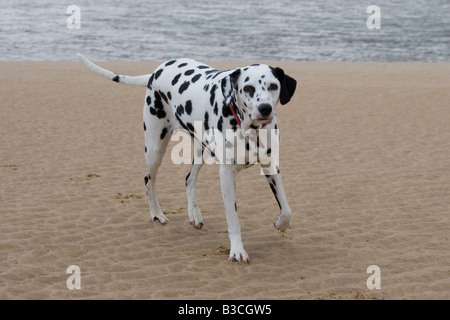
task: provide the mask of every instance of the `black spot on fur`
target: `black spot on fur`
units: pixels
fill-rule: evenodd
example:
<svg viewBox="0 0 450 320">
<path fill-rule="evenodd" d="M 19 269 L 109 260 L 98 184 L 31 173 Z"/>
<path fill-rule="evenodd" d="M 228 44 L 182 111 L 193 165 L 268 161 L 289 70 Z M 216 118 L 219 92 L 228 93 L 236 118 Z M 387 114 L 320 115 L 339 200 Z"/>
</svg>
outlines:
<svg viewBox="0 0 450 320">
<path fill-rule="evenodd" d="M 185 180 L 185 184 L 187 187 L 189 176 L 190 178 L 190 173 L 192 172 L 189 172 L 186 177 Z"/>
<path fill-rule="evenodd" d="M 152 83 L 154 79 L 154 75 L 153 73 L 149 79 L 147 86 L 150 90 L 151 89 Z"/>
<path fill-rule="evenodd" d="M 205 113 L 203 124 L 204 122 L 204 129 L 205 131 L 209 130 L 209 114 L 207 110 Z"/>
<path fill-rule="evenodd" d="M 209 88 L 209 85 L 208 84 L 204 86 L 204 91 L 207 92 L 208 92 Z"/>
<path fill-rule="evenodd" d="M 161 97 L 161 95 L 157 92 L 155 92 L 155 97 L 154 106 L 156 109 L 156 116 L 160 119 L 165 118 L 166 116 L 166 112 L 165 112 Z M 152 108 L 150 108 L 150 111 L 153 115 L 152 111 Z"/>
<path fill-rule="evenodd" d="M 163 128 L 162 132 L 161 133 L 160 138 L 162 141 L 165 137 L 168 131 L 168 130 L 167 128 Z"/>
<path fill-rule="evenodd" d="M 168 92 L 167 95 L 168 99 L 171 100 L 172 98 L 171 92 Z"/>
<path fill-rule="evenodd" d="M 193 133 L 194 131 L 194 127 L 189 121 L 187 124 L 186 122 L 186 127 L 187 127 L 189 131 Z"/>
<path fill-rule="evenodd" d="M 119 75 L 116 75 L 112 80 L 112 81 L 117 82 L 119 82 Z"/>
<path fill-rule="evenodd" d="M 209 69 L 210 67 L 205 65 L 201 65 L 196 67 L 199 69 Z"/>
<path fill-rule="evenodd" d="M 247 82 L 251 79 L 248 77 L 246 77 L 244 81 L 245 82 Z"/>
<path fill-rule="evenodd" d="M 178 64 L 178 68 L 186 67 L 185 66 L 189 63 L 183 63 L 179 65 Z"/>
<path fill-rule="evenodd" d="M 191 115 L 192 111 L 192 102 L 193 101 L 189 100 L 186 102 L 185 109 L 186 113 L 189 115 Z"/>
<path fill-rule="evenodd" d="M 158 109 L 157 112 L 157 117 L 160 119 L 162 119 L 166 117 L 166 112 L 162 109 Z"/>
<path fill-rule="evenodd" d="M 200 74 L 198 74 L 194 76 L 191 80 L 192 83 L 194 83 L 200 79 L 202 75 Z"/>
<path fill-rule="evenodd" d="M 231 116 L 232 114 L 230 107 L 228 104 L 225 104 L 222 109 L 222 114 L 225 118 Z"/>
<path fill-rule="evenodd" d="M 165 64 L 166 67 L 171 65 L 175 63 L 177 60 L 172 60 L 168 62 Z"/>
<path fill-rule="evenodd" d="M 154 100 L 155 108 L 158 109 L 163 109 L 163 106 L 161 96 L 159 92 L 157 90 L 155 93 L 155 102 Z"/>
<path fill-rule="evenodd" d="M 181 125 L 183 129 L 188 130 L 188 129 L 180 117 L 176 112 L 175 115 L 175 116 L 180 125 Z"/>
<path fill-rule="evenodd" d="M 210 105 L 213 105 L 215 100 L 215 94 L 217 87 L 217 86 L 218 85 L 214 84 L 211 89 L 210 92 Z"/>
<path fill-rule="evenodd" d="M 191 70 L 187 70 L 184 74 L 186 76 L 192 75 L 195 71 L 194 69 L 189 69 Z"/>
<path fill-rule="evenodd" d="M 185 82 L 181 85 L 179 89 L 179 93 L 181 94 L 189 87 L 190 83 L 190 82 L 187 81 Z"/>
<path fill-rule="evenodd" d="M 221 131 L 222 131 L 222 128 L 223 120 L 222 116 L 221 116 L 218 121 L 217 126 L 218 130 Z"/>
<path fill-rule="evenodd" d="M 214 105 L 214 107 L 213 111 L 215 115 L 218 115 L 218 106 L 217 101 Z"/>
<path fill-rule="evenodd" d="M 272 182 L 268 183 L 270 184 L 270 187 L 273 193 L 278 204 L 281 210 L 281 205 L 278 198 L 275 186 Z"/>
<path fill-rule="evenodd" d="M 145 122 L 143 123 L 144 131 L 146 131 L 146 126 Z"/>
<path fill-rule="evenodd" d="M 168 103 L 168 100 L 166 95 L 161 91 L 159 92 L 163 100 L 167 103 Z"/>
<path fill-rule="evenodd" d="M 151 103 L 151 97 L 149 96 L 148 95 L 146 99 L 147 105 L 150 105 Z"/>
<path fill-rule="evenodd" d="M 183 105 L 179 105 L 176 110 L 176 114 L 180 116 L 183 114 L 184 114 L 184 109 Z"/>
<path fill-rule="evenodd" d="M 268 148 L 267 151 L 267 155 L 270 155 L 271 153 L 271 148 Z"/>
<path fill-rule="evenodd" d="M 178 81 L 181 76 L 181 74 L 179 74 L 175 76 L 171 83 L 172 83 L 172 86 L 174 86 Z"/>
<path fill-rule="evenodd" d="M 155 80 L 157 80 L 163 71 L 163 69 L 159 69 L 155 74 Z"/>
</svg>

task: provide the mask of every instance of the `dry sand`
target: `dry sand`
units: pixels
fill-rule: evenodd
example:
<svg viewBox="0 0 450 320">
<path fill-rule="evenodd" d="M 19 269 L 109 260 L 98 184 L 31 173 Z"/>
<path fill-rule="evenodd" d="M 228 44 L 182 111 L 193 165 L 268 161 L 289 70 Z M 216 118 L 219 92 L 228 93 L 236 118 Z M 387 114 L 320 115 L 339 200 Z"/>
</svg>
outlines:
<svg viewBox="0 0 450 320">
<path fill-rule="evenodd" d="M 190 166 L 172 164 L 169 150 L 160 169 L 157 184 L 161 206 L 171 221 L 165 226 L 151 223 L 144 187 L 145 164 L 142 116 L 145 88 L 112 83 L 90 72 L 77 62 L 0 62 L 0 299 L 443 299 L 450 298 L 450 63 L 275 63 L 299 81 L 296 95 L 288 105 L 278 107 L 281 147 L 280 163 L 287 196 L 294 213 L 292 228 L 283 234 L 272 226 L 280 211 L 265 180 L 256 166 L 238 175 L 238 206 L 245 247 L 252 260 L 249 266 L 227 261 L 229 245 L 217 166 L 205 166 L 199 175 L 198 198 L 204 217 L 205 228 L 196 231 L 188 222 L 184 180 Z M 142 74 L 155 70 L 157 62 L 102 62 L 102 66 L 127 74 Z M 68 290 L 66 268 L 77 264 L 81 271 L 81 290 Z M 369 290 L 366 285 L 369 265 L 378 265 L 381 271 L 381 289 Z M 218 68 L 233 68 L 247 63 L 211 63 Z"/>
</svg>

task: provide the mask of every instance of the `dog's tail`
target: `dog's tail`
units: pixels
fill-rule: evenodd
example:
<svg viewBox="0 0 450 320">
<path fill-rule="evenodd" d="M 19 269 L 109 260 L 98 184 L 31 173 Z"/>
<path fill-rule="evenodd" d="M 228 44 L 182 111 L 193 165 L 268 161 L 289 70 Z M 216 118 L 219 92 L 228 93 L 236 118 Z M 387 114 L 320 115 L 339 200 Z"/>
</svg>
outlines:
<svg viewBox="0 0 450 320">
<path fill-rule="evenodd" d="M 79 53 L 77 55 L 79 60 L 90 70 L 107 79 L 120 83 L 142 86 L 147 86 L 151 74 L 142 75 L 138 76 L 131 76 L 121 75 L 105 69 L 95 64 L 83 55 Z"/>
</svg>

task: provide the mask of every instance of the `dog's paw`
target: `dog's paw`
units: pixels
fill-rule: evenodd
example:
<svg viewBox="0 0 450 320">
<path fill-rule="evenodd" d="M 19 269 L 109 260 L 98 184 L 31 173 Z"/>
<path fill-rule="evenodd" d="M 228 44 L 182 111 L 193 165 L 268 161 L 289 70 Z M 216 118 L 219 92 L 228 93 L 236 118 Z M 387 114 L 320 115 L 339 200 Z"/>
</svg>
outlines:
<svg viewBox="0 0 450 320">
<path fill-rule="evenodd" d="M 189 221 L 192 226 L 197 229 L 201 229 L 203 226 L 203 222 Z"/>
<path fill-rule="evenodd" d="M 291 220 L 289 219 L 282 219 L 282 217 L 280 217 L 274 224 L 275 228 L 276 228 L 282 232 L 284 232 L 289 228 L 291 227 Z"/>
<path fill-rule="evenodd" d="M 248 255 L 244 249 L 242 248 L 238 250 L 233 250 L 233 247 L 230 251 L 230 253 L 229 260 L 234 261 L 241 263 L 242 262 L 246 263 L 250 263 L 250 259 L 248 256 Z"/>
<path fill-rule="evenodd" d="M 160 223 L 163 225 L 167 224 L 169 221 L 169 220 L 163 213 L 159 213 L 161 214 L 158 214 L 154 216 L 152 214 L 152 221 L 155 223 L 159 222 Z"/>
<path fill-rule="evenodd" d="M 194 206 L 193 208 L 189 210 L 188 215 L 189 213 L 189 221 L 193 227 L 197 229 L 201 229 L 203 226 L 202 215 L 200 210 L 198 206 Z"/>
</svg>

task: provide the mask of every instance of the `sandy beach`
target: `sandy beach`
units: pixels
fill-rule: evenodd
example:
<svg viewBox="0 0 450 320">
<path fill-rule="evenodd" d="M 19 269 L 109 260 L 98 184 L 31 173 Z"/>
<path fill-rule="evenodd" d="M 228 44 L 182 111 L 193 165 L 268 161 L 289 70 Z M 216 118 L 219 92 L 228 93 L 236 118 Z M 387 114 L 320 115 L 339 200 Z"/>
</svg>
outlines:
<svg viewBox="0 0 450 320">
<path fill-rule="evenodd" d="M 279 214 L 278 206 L 264 177 L 256 166 L 240 173 L 237 180 L 237 201 L 244 245 L 251 258 L 251 265 L 228 262 L 229 243 L 217 165 L 204 166 L 199 176 L 198 199 L 204 218 L 204 228 L 198 231 L 189 224 L 184 182 L 190 166 L 173 164 L 170 158 L 171 142 L 158 175 L 157 186 L 161 207 L 170 220 L 167 226 L 152 223 L 144 188 L 145 163 L 142 118 L 145 88 L 117 84 L 99 77 L 77 62 L 3 62 L 0 67 L 0 299 L 449 299 L 450 290 L 450 63 L 343 63 L 287 62 L 268 63 L 282 68 L 299 82 L 291 103 L 276 107 L 281 138 L 280 159 L 282 177 L 293 215 L 292 227 L 283 234 L 272 226 Z M 98 62 L 101 66 L 123 74 L 138 75 L 152 72 L 159 62 Z M 66 282 L 70 275 L 66 271 L 70 265 L 80 266 L 81 289 L 69 290 Z M 367 288 L 367 268 L 372 265 L 380 267 L 381 289 Z M 248 65 L 244 62 L 210 62 L 218 70 Z"/>
</svg>

